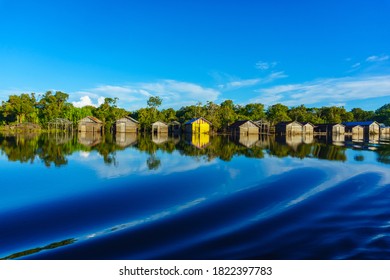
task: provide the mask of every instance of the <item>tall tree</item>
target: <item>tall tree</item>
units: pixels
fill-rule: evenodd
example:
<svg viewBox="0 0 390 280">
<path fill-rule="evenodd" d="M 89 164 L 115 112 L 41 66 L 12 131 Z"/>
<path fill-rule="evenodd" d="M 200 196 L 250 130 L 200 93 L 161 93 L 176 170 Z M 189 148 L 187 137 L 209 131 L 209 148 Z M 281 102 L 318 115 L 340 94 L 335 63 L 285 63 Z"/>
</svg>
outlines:
<svg viewBox="0 0 390 280">
<path fill-rule="evenodd" d="M 11 95 L 8 101 L 2 103 L 2 109 L 4 117 L 6 118 L 8 122 L 15 122 L 19 123 L 28 122 L 32 122 L 36 123 L 38 120 L 35 95 L 36 94 L 32 93 L 31 94 Z"/>
<path fill-rule="evenodd" d="M 384 123 L 389 126 L 390 126 L 390 103 L 389 103 L 385 105 L 376 110 L 375 113 L 376 114 L 375 119 L 379 122 Z"/>
<path fill-rule="evenodd" d="M 291 121 L 291 119 L 288 115 L 288 107 L 279 103 L 268 107 L 266 114 L 269 121 L 271 121 L 271 123 L 275 124 L 282 121 Z"/>
</svg>

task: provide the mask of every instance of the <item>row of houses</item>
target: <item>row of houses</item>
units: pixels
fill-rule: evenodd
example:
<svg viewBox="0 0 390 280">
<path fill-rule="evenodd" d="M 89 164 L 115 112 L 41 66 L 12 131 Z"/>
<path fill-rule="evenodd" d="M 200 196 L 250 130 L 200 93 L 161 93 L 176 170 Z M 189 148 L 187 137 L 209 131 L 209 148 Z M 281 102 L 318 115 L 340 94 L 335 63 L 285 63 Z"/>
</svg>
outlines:
<svg viewBox="0 0 390 280">
<path fill-rule="evenodd" d="M 390 134 L 390 127 L 386 127 L 375 121 L 357 122 L 350 122 L 331 124 L 313 124 L 309 122 L 301 123 L 294 120 L 289 122 L 281 122 L 275 125 L 274 130 L 276 134 L 281 135 L 316 134 L 322 135 L 335 134 L 359 134 L 363 135 L 374 134 Z M 206 118 L 201 117 L 192 119 L 182 125 L 176 121 L 169 123 L 158 121 L 152 124 L 152 134 L 168 133 L 172 133 L 176 134 L 182 131 L 195 134 L 209 134 L 212 124 Z M 246 135 L 264 133 L 270 133 L 270 127 L 269 123 L 262 121 L 239 120 L 229 126 L 228 131 L 231 134 L 242 134 Z M 114 132 L 127 133 L 137 133 L 139 129 L 139 122 L 131 117 L 127 116 L 117 120 L 114 125 Z M 103 122 L 94 117 L 89 116 L 79 121 L 78 131 L 83 132 L 101 132 L 103 128 Z"/>
<path fill-rule="evenodd" d="M 113 127 L 114 132 L 125 133 L 138 133 L 140 125 L 138 121 L 128 116 L 126 116 L 117 120 Z M 211 122 L 201 117 L 202 118 L 198 118 L 192 119 L 185 123 L 183 129 L 187 133 L 209 133 L 211 128 Z M 179 122 L 175 121 L 167 123 L 161 121 L 157 121 L 151 124 L 152 134 L 171 133 L 176 134 L 182 132 L 182 126 Z M 83 132 L 90 132 L 95 133 L 102 132 L 103 128 L 103 122 L 95 117 L 89 116 L 80 120 L 78 126 L 78 131 Z"/>
<path fill-rule="evenodd" d="M 351 135 L 356 134 L 360 135 L 381 134 L 390 134 L 390 127 L 386 127 L 382 124 L 375 121 L 355 122 L 349 122 L 329 124 L 320 124 L 314 125 L 308 122 L 304 123 L 300 123 L 296 121 L 290 122 L 283 122 L 276 124 L 275 129 L 276 133 L 282 135 L 309 134 L 329 135 L 332 134 L 349 134 Z"/>
</svg>

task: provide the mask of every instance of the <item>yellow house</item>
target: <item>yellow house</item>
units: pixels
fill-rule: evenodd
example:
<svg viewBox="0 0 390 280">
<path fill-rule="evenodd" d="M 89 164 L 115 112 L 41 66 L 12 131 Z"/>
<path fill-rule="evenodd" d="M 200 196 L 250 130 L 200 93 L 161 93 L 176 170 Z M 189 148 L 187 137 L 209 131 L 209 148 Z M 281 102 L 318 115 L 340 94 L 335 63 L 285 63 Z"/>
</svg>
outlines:
<svg viewBox="0 0 390 280">
<path fill-rule="evenodd" d="M 192 119 L 185 123 L 185 131 L 186 133 L 199 134 L 207 134 L 210 132 L 211 124 L 210 122 L 202 117 L 198 118 Z"/>
</svg>

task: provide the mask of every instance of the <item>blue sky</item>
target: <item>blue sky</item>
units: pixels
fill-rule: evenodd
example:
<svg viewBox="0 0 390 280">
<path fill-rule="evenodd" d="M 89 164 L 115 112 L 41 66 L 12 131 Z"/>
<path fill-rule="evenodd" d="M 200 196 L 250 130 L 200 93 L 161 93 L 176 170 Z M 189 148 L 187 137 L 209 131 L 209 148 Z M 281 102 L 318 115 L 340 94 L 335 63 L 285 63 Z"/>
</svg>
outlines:
<svg viewBox="0 0 390 280">
<path fill-rule="evenodd" d="M 54 1 L 38 0 L 34 1 L 0 0 L 0 101 L 7 100 L 8 95 L 33 92 L 40 94 L 48 90 L 60 90 L 70 94 L 70 101 L 79 106 L 90 104 L 98 105 L 105 97 L 119 97 L 119 106 L 132 110 L 145 106 L 148 96 L 157 95 L 163 98 L 163 108 L 172 107 L 178 110 L 181 106 L 210 101 L 218 103 L 229 98 L 238 104 L 258 102 L 270 105 L 280 102 L 289 106 L 304 104 L 309 107 L 335 105 L 351 109 L 358 106 L 370 111 L 390 102 L 390 0 L 362 1 L 337 0 L 303 1 L 278 0 L 274 1 L 233 0 L 229 1 L 213 0 L 124 1 L 120 0 L 100 1 Z"/>
</svg>

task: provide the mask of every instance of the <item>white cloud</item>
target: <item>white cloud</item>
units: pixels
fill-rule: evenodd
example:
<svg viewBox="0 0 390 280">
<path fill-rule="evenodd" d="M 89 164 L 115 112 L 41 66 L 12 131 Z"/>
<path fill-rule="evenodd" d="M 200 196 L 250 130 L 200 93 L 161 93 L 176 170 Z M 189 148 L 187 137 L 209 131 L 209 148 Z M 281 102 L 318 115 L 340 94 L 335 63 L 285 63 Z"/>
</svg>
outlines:
<svg viewBox="0 0 390 280">
<path fill-rule="evenodd" d="M 278 71 L 280 72 L 273 72 L 267 76 L 263 78 L 247 79 L 246 80 L 236 79 L 225 84 L 222 84 L 218 86 L 219 88 L 227 90 L 244 87 L 249 87 L 254 86 L 260 84 L 264 84 L 271 83 L 276 80 L 279 79 L 287 77 L 287 75 L 282 71 Z"/>
<path fill-rule="evenodd" d="M 87 95 L 83 96 L 81 96 L 79 101 L 75 101 L 71 103 L 74 105 L 74 106 L 79 108 L 85 106 L 92 106 L 97 107 L 104 103 L 104 97 L 98 97 L 97 99 L 97 103 L 94 104 L 90 97 Z"/>
<path fill-rule="evenodd" d="M 258 61 L 255 65 L 256 68 L 263 71 L 268 70 L 274 68 L 277 64 L 277 62 L 270 62 Z"/>
<path fill-rule="evenodd" d="M 379 62 L 386 61 L 390 59 L 390 56 L 388 55 L 383 55 L 377 56 L 373 55 L 375 56 L 371 56 L 366 59 L 367 62 Z"/>
<path fill-rule="evenodd" d="M 359 62 L 354 64 L 350 67 L 354 68 L 357 68 L 361 66 L 361 63 Z"/>
<path fill-rule="evenodd" d="M 72 102 L 78 104 L 93 102 L 85 98 L 96 99 L 102 96 L 111 98 L 118 97 L 118 106 L 131 110 L 139 109 L 146 106 L 147 99 L 151 96 L 159 96 L 163 99 L 162 108 L 169 107 L 178 109 L 182 106 L 191 105 L 198 102 L 215 101 L 221 93 L 218 90 L 210 88 L 203 87 L 197 84 L 172 80 L 159 80 L 161 81 L 146 83 L 136 83 L 123 86 L 109 85 L 103 85 L 84 91 L 74 93 L 73 96 L 80 95 L 80 101 Z"/>
<path fill-rule="evenodd" d="M 383 75 L 379 76 L 355 77 L 349 77 L 329 79 L 321 79 L 309 82 L 298 84 L 281 85 L 258 90 L 259 96 L 250 101 L 253 102 L 259 102 L 270 105 L 280 102 L 288 106 L 294 106 L 302 104 L 310 104 L 321 103 L 325 105 L 336 104 L 344 104 L 349 101 L 356 100 L 362 100 L 377 97 L 383 97 L 390 96 L 390 75 Z"/>
</svg>

